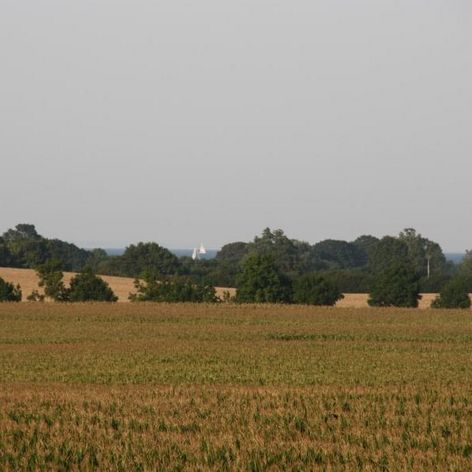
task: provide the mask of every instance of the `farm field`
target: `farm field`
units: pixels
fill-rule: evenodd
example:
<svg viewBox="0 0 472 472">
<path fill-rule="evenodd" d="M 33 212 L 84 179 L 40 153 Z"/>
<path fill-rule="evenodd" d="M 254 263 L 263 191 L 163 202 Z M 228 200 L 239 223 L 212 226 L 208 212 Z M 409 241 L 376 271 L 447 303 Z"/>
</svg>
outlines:
<svg viewBox="0 0 472 472">
<path fill-rule="evenodd" d="M 154 304 L 18 304 L 0 304 L 0 470 L 88 470 L 93 469 L 134 470 L 470 470 L 472 463 L 472 321 L 470 311 L 314 308 L 297 306 Z"/>
<path fill-rule="evenodd" d="M 38 278 L 35 271 L 31 269 L 11 268 L 4 268 L 0 267 L 0 277 L 9 282 L 16 284 L 20 284 L 23 294 L 23 301 L 26 301 L 26 297 L 31 294 L 33 290 L 37 290 L 42 293 L 43 291 L 38 285 Z M 134 278 L 101 275 L 100 277 L 108 283 L 117 297 L 119 302 L 129 302 L 128 298 L 130 293 L 135 293 Z M 216 287 L 217 295 L 222 298 L 225 291 L 229 291 L 234 296 L 235 290 L 231 288 L 224 288 Z M 68 272 L 64 272 L 64 280 L 66 285 L 76 273 Z"/>
<path fill-rule="evenodd" d="M 42 291 L 38 286 L 38 279 L 35 271 L 31 269 L 0 268 L 0 277 L 14 284 L 20 284 L 23 292 L 23 300 L 25 301 L 27 296 L 34 290 Z M 107 276 L 101 276 L 110 286 L 118 298 L 118 302 L 129 302 L 128 297 L 130 293 L 135 291 L 134 286 L 134 279 L 125 277 Z M 364 308 L 368 307 L 368 294 L 362 293 L 350 293 L 343 296 L 345 297 L 336 304 L 337 307 L 348 308 Z M 419 302 L 419 308 L 424 309 L 429 308 L 437 294 L 422 294 L 422 298 Z M 234 288 L 230 288 L 216 287 L 217 295 L 222 298 L 226 290 L 233 296 L 236 292 Z M 76 274 L 65 272 L 64 277 L 66 284 Z"/>
</svg>

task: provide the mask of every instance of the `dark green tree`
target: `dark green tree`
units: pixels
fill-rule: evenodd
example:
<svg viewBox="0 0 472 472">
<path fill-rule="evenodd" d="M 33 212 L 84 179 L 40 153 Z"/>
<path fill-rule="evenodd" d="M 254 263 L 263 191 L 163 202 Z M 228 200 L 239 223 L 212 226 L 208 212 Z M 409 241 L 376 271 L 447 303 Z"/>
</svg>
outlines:
<svg viewBox="0 0 472 472">
<path fill-rule="evenodd" d="M 194 282 L 202 284 L 213 285 L 217 283 L 214 276 L 217 264 L 215 259 L 204 259 L 194 260 L 190 257 L 186 256 L 181 256 L 179 259 L 179 264 L 178 275 L 185 276 L 191 278 Z"/>
<path fill-rule="evenodd" d="M 0 261 L 5 258 L 7 263 L 4 265 L 27 268 L 34 268 L 47 262 L 52 259 L 56 259 L 61 262 L 61 270 L 80 270 L 86 263 L 91 254 L 88 250 L 81 249 L 74 245 L 57 239 L 47 239 L 41 236 L 36 230 L 34 225 L 26 224 L 20 224 L 4 233 L 0 242 Z"/>
<path fill-rule="evenodd" d="M 70 287 L 68 290 L 68 301 L 75 302 L 99 301 L 102 302 L 115 302 L 119 299 L 113 292 L 108 283 L 101 278 L 95 275 L 91 268 L 87 268 L 81 273 L 72 278 L 70 283 Z"/>
<path fill-rule="evenodd" d="M 421 234 L 417 233 L 415 229 L 411 228 L 407 228 L 400 233 L 398 239 L 406 244 L 408 251 L 408 257 L 419 277 L 429 278 L 434 276 L 438 278 L 442 276 L 447 272 L 448 268 L 446 259 L 440 246 L 435 242 L 423 237 Z"/>
<path fill-rule="evenodd" d="M 247 255 L 249 250 L 249 244 L 244 242 L 235 242 L 224 245 L 218 252 L 213 263 L 210 276 L 214 283 L 220 286 L 227 287 L 234 287 L 236 283 L 236 278 L 241 269 L 241 263 Z"/>
<path fill-rule="evenodd" d="M 378 243 L 369 261 L 369 271 L 376 275 L 384 272 L 392 266 L 400 264 L 409 264 L 410 262 L 408 255 L 408 247 L 405 242 L 390 236 L 384 236 Z"/>
<path fill-rule="evenodd" d="M 327 269 L 338 269 L 355 268 L 365 266 L 369 260 L 366 252 L 356 244 L 343 241 L 328 239 L 315 244 L 312 249 L 312 256 L 318 265 Z"/>
<path fill-rule="evenodd" d="M 431 306 L 434 308 L 455 308 L 466 309 L 471 307 L 471 301 L 469 295 L 469 283 L 463 278 L 459 277 L 455 277 L 445 284 L 437 298 L 433 301 Z"/>
<path fill-rule="evenodd" d="M 105 250 L 101 249 L 94 249 L 90 251 L 86 266 L 92 269 L 93 272 L 97 274 L 97 273 L 102 274 L 107 273 L 108 268 L 107 264 L 109 260 L 114 259 L 108 255 Z"/>
<path fill-rule="evenodd" d="M 249 247 L 248 249 L 249 244 L 244 242 L 234 242 L 224 245 L 218 252 L 215 258 L 218 263 L 227 263 L 234 266 L 239 266 L 244 258 L 248 253 Z"/>
<path fill-rule="evenodd" d="M 155 302 L 180 303 L 182 302 L 203 303 L 214 303 L 218 301 L 214 287 L 210 285 L 195 283 L 191 278 L 180 276 L 158 276 L 149 272 L 144 275 L 143 280 L 136 279 L 135 282 L 136 293 L 130 294 L 129 299 L 134 302 L 140 302 L 144 301 Z"/>
<path fill-rule="evenodd" d="M 288 238 L 281 229 L 272 230 L 267 228 L 263 231 L 261 236 L 256 236 L 253 242 L 248 245 L 248 253 L 262 255 L 271 257 L 280 271 L 289 276 L 295 276 L 310 270 L 310 265 L 311 247 L 308 243 L 291 239 Z"/>
<path fill-rule="evenodd" d="M 19 224 L 13 229 L 9 229 L 4 233 L 3 238 L 7 241 L 12 242 L 10 241 L 29 240 L 38 240 L 42 239 L 42 235 L 41 237 L 36 230 L 35 226 L 31 224 Z"/>
<path fill-rule="evenodd" d="M 293 287 L 293 301 L 298 304 L 317 305 L 326 305 L 331 306 L 335 305 L 337 301 L 343 298 L 343 295 L 335 284 L 321 276 L 314 274 L 306 274 L 295 280 Z"/>
<path fill-rule="evenodd" d="M 145 243 L 141 242 L 136 245 L 130 245 L 122 256 L 118 256 L 119 275 L 134 277 L 139 277 L 147 271 L 158 273 L 161 275 L 173 275 L 177 273 L 179 269 L 179 261 L 177 257 L 168 250 L 153 242 Z"/>
<path fill-rule="evenodd" d="M 386 269 L 375 277 L 368 302 L 370 306 L 389 307 L 389 306 L 402 307 L 417 307 L 420 299 L 418 277 L 415 271 L 409 263 L 405 263 L 398 262 L 392 264 Z"/>
<path fill-rule="evenodd" d="M 22 298 L 22 294 L 21 289 L 19 285 L 16 286 L 6 281 L 0 277 L 0 302 L 20 302 Z"/>
<path fill-rule="evenodd" d="M 342 293 L 369 293 L 371 288 L 372 282 L 374 277 L 366 270 L 362 268 L 355 268 L 353 269 L 343 269 L 327 271 L 322 272 L 323 277 L 337 286 Z"/>
<path fill-rule="evenodd" d="M 465 255 L 462 261 L 457 268 L 457 272 L 460 277 L 467 281 L 469 290 L 472 289 L 472 251 L 468 250 Z"/>
<path fill-rule="evenodd" d="M 62 269 L 66 271 L 81 271 L 84 267 L 89 265 L 89 261 L 93 256 L 92 252 L 78 247 L 76 245 L 62 241 L 58 239 L 45 239 L 43 243 L 45 247 L 45 254 L 46 260 L 51 259 L 56 259 L 60 261 Z"/>
<path fill-rule="evenodd" d="M 18 265 L 16 262 L 15 258 L 9 249 L 6 242 L 3 237 L 0 237 L 0 267 L 14 267 Z"/>
<path fill-rule="evenodd" d="M 281 273 L 273 258 L 269 255 L 251 254 L 245 260 L 242 265 L 242 270 L 237 279 L 237 284 L 236 301 L 243 303 L 291 303 L 292 295 L 291 283 L 288 277 Z"/>
<path fill-rule="evenodd" d="M 356 239 L 353 243 L 355 245 L 367 255 L 367 258 L 369 261 L 375 251 L 378 244 L 380 240 L 378 238 L 371 235 L 362 235 Z"/>
<path fill-rule="evenodd" d="M 61 269 L 61 262 L 57 260 L 51 260 L 44 264 L 43 264 L 37 268 L 37 273 L 39 280 L 38 285 L 43 288 L 45 296 L 55 301 L 59 301 L 64 302 L 69 301 L 69 291 L 65 286 L 63 279 L 63 273 Z"/>
</svg>

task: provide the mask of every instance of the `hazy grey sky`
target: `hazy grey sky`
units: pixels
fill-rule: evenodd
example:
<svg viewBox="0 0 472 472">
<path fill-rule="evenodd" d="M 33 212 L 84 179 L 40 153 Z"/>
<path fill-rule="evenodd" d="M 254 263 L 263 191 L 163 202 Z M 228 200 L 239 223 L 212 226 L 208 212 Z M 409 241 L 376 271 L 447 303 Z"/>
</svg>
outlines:
<svg viewBox="0 0 472 472">
<path fill-rule="evenodd" d="M 208 0 L 190 1 L 168 0 L 0 0 L 0 232 L 20 222 L 34 222 L 41 233 L 87 245 L 118 246 L 142 240 L 153 240 L 169 247 L 191 247 L 201 241 L 214 248 L 230 241 L 249 240 L 267 226 L 283 228 L 289 236 L 315 242 L 328 237 L 350 240 L 361 234 L 395 234 L 410 225 L 451 251 L 472 248 L 472 2 L 468 0 Z"/>
</svg>

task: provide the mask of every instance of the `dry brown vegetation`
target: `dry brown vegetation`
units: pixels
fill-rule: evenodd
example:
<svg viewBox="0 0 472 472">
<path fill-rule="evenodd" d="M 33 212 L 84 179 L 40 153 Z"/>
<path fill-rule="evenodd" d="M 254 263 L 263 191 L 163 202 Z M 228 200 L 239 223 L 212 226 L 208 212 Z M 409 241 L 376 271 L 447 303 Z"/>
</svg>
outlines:
<svg viewBox="0 0 472 472">
<path fill-rule="evenodd" d="M 344 298 L 338 301 L 336 305 L 337 307 L 346 308 L 364 308 L 368 307 L 368 301 L 369 295 L 364 293 L 359 293 L 355 294 L 344 294 Z M 422 309 L 426 309 L 431 307 L 431 303 L 437 296 L 437 294 L 427 293 L 422 295 L 419 302 L 418 308 Z"/>
<path fill-rule="evenodd" d="M 79 470 L 314 470 L 470 470 L 472 463 L 472 317 L 469 311 L 311 308 L 302 306 L 123 304 L 0 304 L 0 470 Z"/>
</svg>

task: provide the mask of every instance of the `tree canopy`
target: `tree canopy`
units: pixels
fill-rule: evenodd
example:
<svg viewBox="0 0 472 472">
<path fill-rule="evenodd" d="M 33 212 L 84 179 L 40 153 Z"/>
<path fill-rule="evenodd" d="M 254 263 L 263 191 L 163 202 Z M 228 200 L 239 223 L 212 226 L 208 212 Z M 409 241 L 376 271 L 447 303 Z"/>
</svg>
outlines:
<svg viewBox="0 0 472 472">
<path fill-rule="evenodd" d="M 314 245 L 312 251 L 312 255 L 315 262 L 319 267 L 330 269 L 338 269 L 355 268 L 365 266 L 368 261 L 368 256 L 365 250 L 357 244 L 348 242 L 328 239 L 320 242 Z"/>
<path fill-rule="evenodd" d="M 343 295 L 336 284 L 329 280 L 328 280 L 321 276 L 314 274 L 305 274 L 297 279 L 294 283 L 293 290 L 293 299 L 294 303 L 312 305 L 324 305 L 331 306 L 335 305 L 337 301 L 343 298 Z"/>
<path fill-rule="evenodd" d="M 270 257 L 280 277 L 292 282 L 302 275 L 315 273 L 334 283 L 344 292 L 370 292 L 374 280 L 395 263 L 410 264 L 418 277 L 421 291 L 428 292 L 438 292 L 456 271 L 468 280 L 472 292 L 472 256 L 468 255 L 458 269 L 446 259 L 439 245 L 421 235 L 411 228 L 407 228 L 395 236 L 386 236 L 380 239 L 370 235 L 363 235 L 351 242 L 331 239 L 327 239 L 314 244 L 288 237 L 283 230 L 266 228 L 250 242 L 235 242 L 224 245 L 214 259 L 193 261 L 190 257 L 178 257 L 167 249 L 154 242 L 141 242 L 129 245 L 122 255 L 109 255 L 102 249 L 86 250 L 61 240 L 44 238 L 32 224 L 20 224 L 0 235 L 0 266 L 26 268 L 36 268 L 55 260 L 57 270 L 80 272 L 89 266 L 96 274 L 138 277 L 149 271 L 161 277 L 188 276 L 194 283 L 225 287 L 236 287 L 246 259 L 255 255 Z"/>
<path fill-rule="evenodd" d="M 133 244 L 127 247 L 123 255 L 117 257 L 117 264 L 120 275 L 131 277 L 137 277 L 149 271 L 162 275 L 172 275 L 178 272 L 179 266 L 179 259 L 167 249 L 162 247 L 159 244 L 152 242 L 145 243 L 141 242 L 135 245 Z"/>
<path fill-rule="evenodd" d="M 68 300 L 72 302 L 101 301 L 99 302 L 116 302 L 118 299 L 110 287 L 108 283 L 101 278 L 95 275 L 92 270 L 88 268 L 71 279 L 70 283 L 70 287 L 68 290 Z"/>
<path fill-rule="evenodd" d="M 14 229 L 10 229 L 4 233 L 0 239 L 0 266 L 9 267 L 30 268 L 34 268 L 47 262 L 54 259 L 59 261 L 63 270 L 80 270 L 87 262 L 90 256 L 90 252 L 79 248 L 73 244 L 55 239 L 49 239 L 45 238 L 38 233 L 34 225 L 28 224 L 19 224 Z"/>
<path fill-rule="evenodd" d="M 241 272 L 237 278 L 237 284 L 236 301 L 244 303 L 289 303 L 291 300 L 291 284 L 289 279 L 280 270 L 274 260 L 270 255 L 256 254 L 252 254 L 247 257 L 243 263 Z"/>
<path fill-rule="evenodd" d="M 398 307 L 417 307 L 420 297 L 419 290 L 418 277 L 412 266 L 408 263 L 395 262 L 391 264 L 388 268 L 378 274 L 374 281 L 368 302 L 370 306 L 387 307 L 391 306 Z"/>
<path fill-rule="evenodd" d="M 453 308 L 466 309 L 471 307 L 471 301 L 469 295 L 469 285 L 466 279 L 462 277 L 455 277 L 445 284 L 441 290 L 439 295 L 432 303 L 432 308 Z"/>
</svg>

